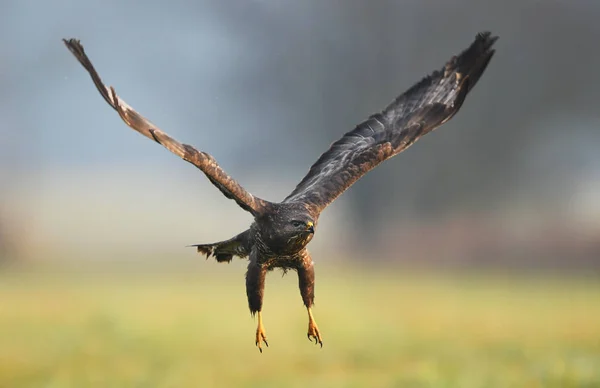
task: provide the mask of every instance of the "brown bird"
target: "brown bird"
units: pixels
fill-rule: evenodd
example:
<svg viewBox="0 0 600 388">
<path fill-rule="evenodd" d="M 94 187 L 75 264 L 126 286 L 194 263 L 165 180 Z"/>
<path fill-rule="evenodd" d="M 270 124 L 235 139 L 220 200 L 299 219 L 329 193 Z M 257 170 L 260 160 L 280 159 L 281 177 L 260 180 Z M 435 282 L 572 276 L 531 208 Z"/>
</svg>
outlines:
<svg viewBox="0 0 600 388">
<path fill-rule="evenodd" d="M 298 275 L 300 292 L 308 314 L 308 339 L 322 346 L 323 340 L 312 313 L 314 298 L 315 276 L 313 261 L 306 247 L 314 235 L 320 212 L 361 177 L 384 161 L 405 150 L 420 138 L 452 118 L 459 110 L 467 95 L 482 75 L 494 53 L 492 47 L 497 38 L 488 32 L 478 33 L 470 47 L 450 59 L 443 68 L 430 74 L 397 98 L 381 112 L 374 114 L 333 144 L 320 157 L 292 192 L 281 202 L 270 202 L 254 196 L 228 175 L 209 154 L 172 138 L 136 111 L 118 96 L 113 88 L 104 85 L 79 41 L 75 39 L 63 40 L 66 46 L 89 73 L 97 89 L 108 104 L 115 109 L 127 125 L 200 169 L 226 197 L 234 200 L 242 208 L 252 214 L 254 221 L 249 228 L 231 239 L 211 244 L 192 245 L 208 257 L 214 256 L 218 262 L 230 262 L 234 256 L 250 259 L 245 280 L 250 313 L 259 317 L 254 342 L 262 353 L 262 342 L 268 346 L 262 318 L 262 306 L 266 273 L 276 268 L 295 270 Z"/>
</svg>

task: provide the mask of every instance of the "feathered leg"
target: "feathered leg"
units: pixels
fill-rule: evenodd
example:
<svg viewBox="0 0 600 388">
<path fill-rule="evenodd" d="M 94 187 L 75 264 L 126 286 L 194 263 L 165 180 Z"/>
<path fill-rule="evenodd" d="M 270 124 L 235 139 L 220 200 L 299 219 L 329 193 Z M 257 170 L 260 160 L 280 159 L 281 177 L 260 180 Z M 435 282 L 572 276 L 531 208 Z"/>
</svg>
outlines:
<svg viewBox="0 0 600 388">
<path fill-rule="evenodd" d="M 298 269 L 298 275 L 300 292 L 304 303 L 307 309 L 309 319 L 307 336 L 309 340 L 315 340 L 315 344 L 319 344 L 322 348 L 323 342 L 319 330 L 312 313 L 312 307 L 314 303 L 314 295 L 315 275 L 313 262 L 308 251 L 304 251 L 302 264 Z"/>
<path fill-rule="evenodd" d="M 262 321 L 262 307 L 266 274 L 266 267 L 264 267 L 257 262 L 257 254 L 255 250 L 253 250 L 250 256 L 250 261 L 247 269 L 246 278 L 246 288 L 249 307 L 252 315 L 257 315 L 258 321 L 255 340 L 255 344 L 262 354 L 262 341 L 268 348 L 268 344 L 264 327 Z"/>
</svg>

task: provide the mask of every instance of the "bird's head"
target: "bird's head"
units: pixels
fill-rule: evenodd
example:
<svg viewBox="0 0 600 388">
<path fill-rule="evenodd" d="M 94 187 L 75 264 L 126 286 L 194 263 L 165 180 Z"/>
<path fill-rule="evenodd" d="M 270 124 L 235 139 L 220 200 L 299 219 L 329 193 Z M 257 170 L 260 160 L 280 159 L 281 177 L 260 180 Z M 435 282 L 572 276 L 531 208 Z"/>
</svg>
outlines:
<svg viewBox="0 0 600 388">
<path fill-rule="evenodd" d="M 315 232 L 317 221 L 316 217 L 312 216 L 305 205 L 297 203 L 282 203 L 275 206 L 272 210 L 257 220 L 263 241 L 274 253 L 281 254 L 292 254 L 297 252 L 304 248 L 311 240 Z"/>
</svg>

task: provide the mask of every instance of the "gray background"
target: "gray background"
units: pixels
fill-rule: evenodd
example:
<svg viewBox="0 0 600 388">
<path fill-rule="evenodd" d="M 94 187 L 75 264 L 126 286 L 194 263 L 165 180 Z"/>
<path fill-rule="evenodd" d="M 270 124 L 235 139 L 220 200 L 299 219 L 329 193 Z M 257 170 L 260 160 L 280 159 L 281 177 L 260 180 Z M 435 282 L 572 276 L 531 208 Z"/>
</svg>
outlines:
<svg viewBox="0 0 600 388">
<path fill-rule="evenodd" d="M 253 193 L 270 200 L 282 200 L 329 144 L 471 43 L 477 31 L 490 30 L 499 36 L 496 57 L 454 120 L 362 179 L 323 214 L 312 249 L 316 260 L 334 262 L 338 260 L 405 262 L 421 265 L 599 268 L 600 264 L 600 157 L 598 53 L 600 3 L 591 1 L 197 1 L 91 2 L 61 1 L 3 1 L 0 24 L 0 246 L 6 256 L 27 260 L 88 259 L 123 261 L 168 255 L 173 263 L 194 256 L 183 245 L 227 238 L 250 224 L 250 216 L 220 194 L 201 173 L 126 127 L 96 92 L 86 73 L 60 42 L 61 38 L 79 37 L 102 77 L 129 103 L 171 135 L 212 154 L 227 171 Z"/>
</svg>

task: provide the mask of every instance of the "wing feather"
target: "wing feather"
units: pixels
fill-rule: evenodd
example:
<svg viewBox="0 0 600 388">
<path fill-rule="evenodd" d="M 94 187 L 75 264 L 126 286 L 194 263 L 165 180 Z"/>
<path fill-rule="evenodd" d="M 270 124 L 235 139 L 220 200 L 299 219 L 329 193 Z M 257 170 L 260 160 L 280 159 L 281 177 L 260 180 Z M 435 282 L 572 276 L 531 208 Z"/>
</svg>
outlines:
<svg viewBox="0 0 600 388">
<path fill-rule="evenodd" d="M 315 162 L 306 175 L 284 202 L 304 202 L 316 212 L 320 212 L 362 176 L 382 162 L 408 148 L 421 137 L 446 122 L 458 112 L 468 93 L 476 83 L 487 66 L 494 53 L 492 46 L 497 39 L 488 32 L 484 32 L 477 35 L 471 46 L 457 56 L 450 59 L 443 68 L 424 78 L 397 98 L 383 111 L 373 115 L 337 141 Z"/>
<path fill-rule="evenodd" d="M 79 40 L 73 39 L 62 39 L 66 46 L 89 73 L 96 87 L 106 102 L 117 111 L 121 118 L 127 125 L 141 134 L 162 145 L 170 151 L 200 169 L 208 178 L 227 198 L 235 200 L 238 205 L 255 216 L 263 211 L 269 202 L 253 196 L 223 170 L 212 156 L 207 153 L 198 151 L 194 147 L 179 142 L 161 130 L 117 96 L 114 88 L 105 86 L 85 52 Z"/>
</svg>

